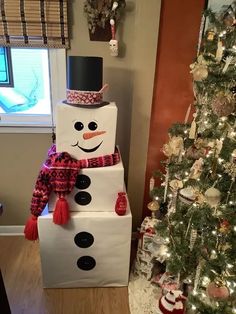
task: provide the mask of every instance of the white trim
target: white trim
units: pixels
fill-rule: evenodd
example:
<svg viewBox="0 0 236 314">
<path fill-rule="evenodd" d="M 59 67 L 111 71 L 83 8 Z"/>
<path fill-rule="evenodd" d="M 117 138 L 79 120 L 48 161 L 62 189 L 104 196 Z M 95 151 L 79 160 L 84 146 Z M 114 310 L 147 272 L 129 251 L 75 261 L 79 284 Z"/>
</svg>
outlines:
<svg viewBox="0 0 236 314">
<path fill-rule="evenodd" d="M 39 126 L 21 127 L 16 127 L 10 126 L 12 127 L 1 127 L 0 129 L 0 133 L 27 133 L 31 134 L 38 133 L 44 133 L 51 134 L 52 132 L 52 128 L 51 126 L 45 127 Z"/>
<path fill-rule="evenodd" d="M 11 226 L 0 226 L 0 236 L 14 236 L 18 235 L 23 236 L 24 234 L 24 226 L 13 226 L 9 225 Z"/>
</svg>

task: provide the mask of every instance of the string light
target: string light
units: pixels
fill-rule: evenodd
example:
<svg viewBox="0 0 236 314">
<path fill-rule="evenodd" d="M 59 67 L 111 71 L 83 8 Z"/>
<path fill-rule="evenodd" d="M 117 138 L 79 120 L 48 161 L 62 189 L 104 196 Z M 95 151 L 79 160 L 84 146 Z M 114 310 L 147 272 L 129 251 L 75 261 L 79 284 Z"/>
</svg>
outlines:
<svg viewBox="0 0 236 314">
<path fill-rule="evenodd" d="M 229 269 L 233 268 L 233 265 L 232 264 L 228 264 L 225 266 Z"/>
<path fill-rule="evenodd" d="M 217 233 L 214 229 L 212 232 L 213 235 L 216 235 Z"/>
<path fill-rule="evenodd" d="M 196 310 L 197 309 L 196 306 L 192 305 L 192 310 Z"/>
<path fill-rule="evenodd" d="M 206 295 L 203 291 L 201 294 L 204 299 L 206 296 Z"/>
<path fill-rule="evenodd" d="M 221 117 L 221 121 L 225 122 L 227 119 L 227 117 Z"/>
</svg>

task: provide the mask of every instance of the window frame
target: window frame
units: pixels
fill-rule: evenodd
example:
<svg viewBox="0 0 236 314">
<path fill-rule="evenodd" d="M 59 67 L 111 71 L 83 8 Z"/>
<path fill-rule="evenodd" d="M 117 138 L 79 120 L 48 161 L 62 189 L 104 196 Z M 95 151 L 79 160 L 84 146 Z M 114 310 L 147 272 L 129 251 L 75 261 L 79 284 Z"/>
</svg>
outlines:
<svg viewBox="0 0 236 314">
<path fill-rule="evenodd" d="M 8 74 L 9 82 L 5 83 L 0 82 L 0 87 L 14 87 L 14 83 L 13 76 L 12 66 L 11 51 L 9 47 L 1 47 L 4 49 L 6 58 L 5 60 L 6 62 L 6 66 Z"/>
<path fill-rule="evenodd" d="M 52 107 L 52 115 L 26 115 L 18 113 L 16 114 L 6 114 L 0 113 L 0 133 L 50 133 L 53 125 L 55 128 L 55 108 L 56 104 L 66 98 L 66 49 L 56 49 L 48 48 L 49 68 L 50 85 L 51 95 L 50 95 Z"/>
</svg>

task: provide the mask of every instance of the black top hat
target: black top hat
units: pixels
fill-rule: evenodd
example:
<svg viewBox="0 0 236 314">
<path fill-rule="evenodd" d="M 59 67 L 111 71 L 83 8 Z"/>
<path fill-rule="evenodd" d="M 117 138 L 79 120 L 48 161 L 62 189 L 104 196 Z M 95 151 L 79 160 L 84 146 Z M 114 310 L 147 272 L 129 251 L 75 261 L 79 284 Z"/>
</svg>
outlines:
<svg viewBox="0 0 236 314">
<path fill-rule="evenodd" d="M 87 107 L 100 106 L 107 104 L 108 103 L 103 101 L 103 92 L 107 85 L 103 86 L 103 59 L 100 57 L 73 56 L 69 56 L 67 60 L 67 98 L 64 102 L 68 104 Z"/>
</svg>

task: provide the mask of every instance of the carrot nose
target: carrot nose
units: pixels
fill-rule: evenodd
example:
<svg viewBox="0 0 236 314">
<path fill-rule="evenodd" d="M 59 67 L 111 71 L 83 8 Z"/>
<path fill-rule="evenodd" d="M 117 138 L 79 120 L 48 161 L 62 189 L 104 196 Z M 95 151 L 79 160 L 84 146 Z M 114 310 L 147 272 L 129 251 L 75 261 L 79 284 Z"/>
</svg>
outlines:
<svg viewBox="0 0 236 314">
<path fill-rule="evenodd" d="M 105 131 L 97 131 L 95 132 L 87 132 L 83 134 L 83 137 L 85 140 L 90 139 L 96 136 L 102 135 L 103 134 L 107 132 Z"/>
</svg>

